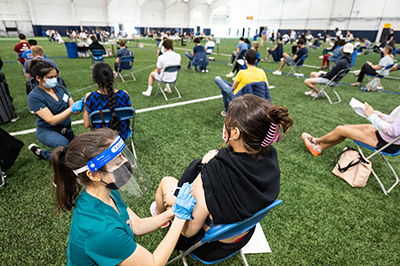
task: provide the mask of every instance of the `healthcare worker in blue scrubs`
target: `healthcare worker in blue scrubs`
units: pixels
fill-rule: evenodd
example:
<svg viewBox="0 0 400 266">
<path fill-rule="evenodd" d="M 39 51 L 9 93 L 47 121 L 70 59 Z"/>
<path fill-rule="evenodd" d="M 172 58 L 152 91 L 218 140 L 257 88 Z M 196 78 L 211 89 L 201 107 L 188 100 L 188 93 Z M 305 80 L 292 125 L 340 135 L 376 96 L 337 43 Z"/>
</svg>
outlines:
<svg viewBox="0 0 400 266">
<path fill-rule="evenodd" d="M 148 190 L 149 184 L 147 176 L 139 165 L 122 138 L 118 134 L 118 132 L 108 128 L 103 128 L 77 135 L 68 146 L 55 149 L 52 156 L 52 161 L 57 203 L 57 212 L 74 209 L 70 231 L 67 251 L 68 259 L 68 265 L 146 265 L 165 265 L 175 246 L 186 221 L 191 219 L 191 213 L 196 201 L 191 195 L 191 187 L 187 182 L 180 188 L 175 205 L 162 214 L 152 217 L 141 219 L 125 204 L 124 200 L 140 196 L 144 191 Z M 135 235 L 144 235 L 157 229 L 174 217 L 170 230 L 152 254 L 135 241 Z"/>
<path fill-rule="evenodd" d="M 52 148 L 68 145 L 74 137 L 71 127 L 70 113 L 81 113 L 83 106 L 82 101 L 74 102 L 66 88 L 57 82 L 57 72 L 55 68 L 47 62 L 43 62 L 37 59 L 31 59 L 29 65 L 29 72 L 38 82 L 38 86 L 33 89 L 28 95 L 28 102 L 30 110 L 36 113 L 37 118 L 36 121 L 37 128 L 36 133 L 37 139 L 43 144 Z M 52 151 L 44 150 L 40 149 L 36 144 L 32 144 L 27 148 L 32 151 L 38 159 L 45 159 L 50 160 Z"/>
</svg>

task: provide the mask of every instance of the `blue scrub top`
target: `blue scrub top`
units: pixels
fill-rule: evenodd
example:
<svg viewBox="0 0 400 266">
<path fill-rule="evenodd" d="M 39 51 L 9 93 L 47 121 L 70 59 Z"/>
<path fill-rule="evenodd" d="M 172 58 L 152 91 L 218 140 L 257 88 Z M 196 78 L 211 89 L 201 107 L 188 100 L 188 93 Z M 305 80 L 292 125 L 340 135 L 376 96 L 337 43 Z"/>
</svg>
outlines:
<svg viewBox="0 0 400 266">
<path fill-rule="evenodd" d="M 38 86 L 33 89 L 28 95 L 28 104 L 30 109 L 35 112 L 47 107 L 53 115 L 56 115 L 63 112 L 69 107 L 68 103 L 70 95 L 66 88 L 60 84 L 57 84 L 53 89 L 58 99 L 57 101 L 50 95 Z M 57 125 L 54 126 L 48 123 L 42 118 L 36 114 L 36 123 L 37 127 L 43 128 L 47 128 L 51 130 L 56 130 L 57 128 L 64 127 L 71 125 L 71 120 L 69 116 L 63 121 Z"/>
<path fill-rule="evenodd" d="M 87 193 L 85 189 L 80 193 L 75 206 L 69 236 L 69 241 L 67 253 L 68 257 L 68 265 L 117 265 L 129 257 L 135 250 L 137 246 L 134 235 L 130 227 L 127 223 L 129 221 L 129 217 L 126 206 L 117 190 L 112 190 L 110 194 L 118 209 L 119 214 L 112 207 Z"/>
</svg>

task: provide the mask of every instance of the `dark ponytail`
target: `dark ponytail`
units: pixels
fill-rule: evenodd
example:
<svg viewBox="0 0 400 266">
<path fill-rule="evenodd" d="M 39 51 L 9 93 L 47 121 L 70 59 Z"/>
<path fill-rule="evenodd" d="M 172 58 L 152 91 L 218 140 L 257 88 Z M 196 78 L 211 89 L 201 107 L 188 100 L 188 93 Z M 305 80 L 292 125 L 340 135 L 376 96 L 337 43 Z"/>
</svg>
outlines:
<svg viewBox="0 0 400 266">
<path fill-rule="evenodd" d="M 240 138 L 242 138 L 245 149 L 250 152 L 260 154 L 268 150 L 270 146 L 261 145 L 270 129 L 272 123 L 278 125 L 282 128 L 284 133 L 288 131 L 292 125 L 293 121 L 289 114 L 287 109 L 278 105 L 273 105 L 267 100 L 251 94 L 247 94 L 237 98 L 232 101 L 228 108 L 225 123 L 225 127 L 237 127 L 240 132 Z M 229 129 L 227 132 L 229 139 Z"/>
<path fill-rule="evenodd" d="M 54 174 L 53 181 L 56 187 L 55 190 L 54 197 L 56 204 L 56 212 L 71 210 L 75 205 L 76 200 L 83 186 L 86 186 L 92 182 L 87 175 L 86 171 L 77 175 L 72 171 L 82 167 L 110 146 L 118 134 L 118 132 L 108 128 L 102 128 L 97 130 L 83 133 L 74 138 L 67 147 L 60 147 L 54 150 L 52 156 L 52 165 Z"/>
<path fill-rule="evenodd" d="M 113 72 L 111 68 L 107 63 L 100 62 L 95 64 L 93 68 L 92 75 L 94 82 L 99 85 L 100 90 L 107 93 L 108 101 L 108 108 L 112 111 L 112 115 L 109 122 L 109 128 L 116 130 L 121 132 L 121 122 L 119 116 L 115 113 L 116 99 L 114 89 L 114 76 Z"/>
<path fill-rule="evenodd" d="M 36 80 L 37 75 L 40 79 L 43 79 L 48 73 L 54 69 L 55 69 L 52 65 L 46 62 L 44 62 L 38 59 L 32 59 L 29 61 L 28 70 L 29 72 L 32 77 Z"/>
</svg>

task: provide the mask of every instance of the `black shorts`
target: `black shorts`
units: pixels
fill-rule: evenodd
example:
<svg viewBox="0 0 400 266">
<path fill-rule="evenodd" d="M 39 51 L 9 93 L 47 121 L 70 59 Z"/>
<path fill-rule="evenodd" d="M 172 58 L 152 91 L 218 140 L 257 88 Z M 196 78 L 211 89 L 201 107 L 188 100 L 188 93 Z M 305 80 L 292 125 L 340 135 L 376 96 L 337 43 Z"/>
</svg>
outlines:
<svg viewBox="0 0 400 266">
<path fill-rule="evenodd" d="M 387 144 L 389 143 L 384 140 L 383 140 L 379 133 L 379 131 L 375 131 L 376 136 L 378 140 L 378 143 L 376 149 L 380 149 L 381 148 Z M 399 151 L 400 149 L 400 145 L 397 145 L 393 144 L 382 151 L 389 153 L 395 153 Z"/>
</svg>

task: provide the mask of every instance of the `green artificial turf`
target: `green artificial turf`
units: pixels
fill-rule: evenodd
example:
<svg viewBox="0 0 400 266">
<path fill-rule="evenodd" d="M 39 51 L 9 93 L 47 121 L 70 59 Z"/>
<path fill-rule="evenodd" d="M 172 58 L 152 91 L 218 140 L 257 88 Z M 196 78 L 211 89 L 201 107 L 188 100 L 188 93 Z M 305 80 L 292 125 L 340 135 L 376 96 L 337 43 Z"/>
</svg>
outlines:
<svg viewBox="0 0 400 266">
<path fill-rule="evenodd" d="M 318 137 L 334 129 L 337 125 L 348 124 L 369 123 L 366 119 L 357 115 L 348 104 L 352 97 L 371 104 L 375 109 L 388 113 L 399 105 L 399 80 L 386 78 L 382 82 L 386 90 L 398 93 L 376 92 L 361 92 L 356 88 L 343 85 L 336 89 L 342 98 L 342 103 L 331 106 L 326 98 L 314 99 L 303 94 L 307 89 L 302 78 L 271 75 L 271 71 L 277 70 L 280 64 L 260 61 L 259 67 L 265 69 L 270 85 L 276 86 L 271 91 L 272 102 L 288 108 L 294 120 L 293 128 L 275 146 L 278 152 L 281 174 L 281 192 L 279 197 L 284 203 L 272 211 L 260 222 L 272 250 L 270 254 L 252 254 L 246 256 L 250 265 L 400 265 L 399 217 L 399 186 L 386 197 L 377 182 L 372 175 L 365 188 L 353 188 L 332 174 L 334 157 L 347 145 L 355 148 L 354 142 L 348 140 L 323 152 L 321 156 L 315 158 L 309 153 L 301 139 L 301 133 L 305 131 Z M 136 43 L 127 43 L 135 55 L 134 72 L 137 81 L 117 82 L 117 88 L 126 90 L 130 94 L 133 107 L 137 110 L 135 129 L 135 146 L 139 162 L 152 180 L 152 190 L 135 201 L 126 203 L 141 217 L 149 216 L 149 207 L 162 176 L 170 175 L 178 178 L 193 159 L 200 158 L 209 150 L 221 148 L 222 142 L 222 127 L 224 119 L 220 114 L 223 109 L 222 98 L 140 113 L 141 109 L 220 95 L 220 91 L 212 79 L 219 74 L 223 77 L 233 69 L 225 64 L 231 52 L 236 49 L 237 39 L 222 39 L 219 47 L 214 49 L 215 61 L 208 66 L 209 73 L 194 73 L 185 69 L 188 61 L 183 52 L 192 49 L 193 43 L 189 42 L 187 47 L 176 46 L 174 50 L 182 55 L 182 66 L 177 85 L 182 95 L 182 99 L 165 102 L 163 95 L 144 97 L 140 93 L 147 89 L 148 74 L 155 68 L 156 56 L 155 41 L 140 41 L 145 44 L 143 49 L 136 48 Z M 52 199 L 52 172 L 50 162 L 37 160 L 27 148 L 30 143 L 36 143 L 43 147 L 37 140 L 34 133 L 15 136 L 26 144 L 12 168 L 7 171 L 7 185 L 0 189 L 0 265 L 65 265 L 69 228 L 72 212 L 64 213 L 61 218 L 54 214 L 54 205 Z M 65 46 L 50 42 L 45 38 L 36 38 L 48 57 L 53 59 L 58 65 L 72 97 L 77 100 L 96 88 L 91 79 L 90 58 L 67 59 Z M 5 62 L 2 71 L 6 76 L 17 113 L 20 117 L 19 121 L 0 125 L 9 133 L 35 128 L 35 116 L 29 113 L 26 100 L 25 85 L 26 80 L 17 62 Z M 137 237 L 137 242 L 153 252 L 168 230 L 161 229 L 142 237 Z M 0 55 L 3 61 L 15 61 L 14 45 L 18 42 L 17 38 L 0 38 Z M 387 187 L 394 178 L 390 171 L 378 156 L 372 159 L 374 168 Z M 359 69 L 368 60 L 377 64 L 379 54 L 359 55 L 353 69 Z M 320 66 L 322 49 L 310 54 L 305 65 Z M 242 265 L 240 256 L 236 255 L 219 265 Z M 72 125 L 75 135 L 87 131 L 82 124 Z M 353 83 L 357 79 L 350 73 L 343 79 L 342 83 Z M 317 69 L 305 66 L 301 69 L 306 76 Z M 394 167 L 398 171 L 398 158 L 388 158 Z M 83 119 L 81 114 L 71 116 L 73 121 Z M 189 265 L 202 265 L 189 258 Z M 260 48 L 262 59 L 266 54 L 265 48 Z M 106 62 L 113 65 L 114 58 L 106 58 Z M 288 53 L 291 47 L 287 44 L 284 48 Z M 289 67 L 285 66 L 282 72 L 289 72 Z M 392 76 L 399 77 L 395 71 Z"/>
</svg>

